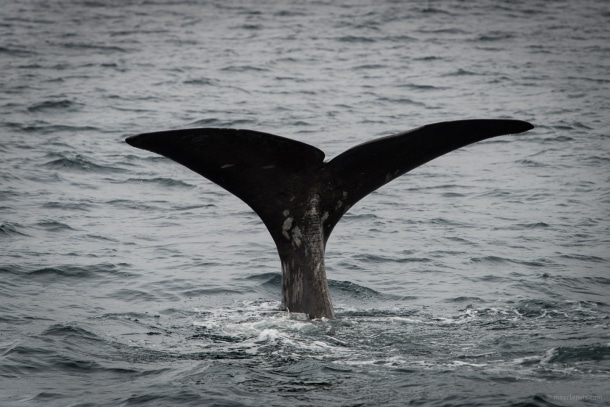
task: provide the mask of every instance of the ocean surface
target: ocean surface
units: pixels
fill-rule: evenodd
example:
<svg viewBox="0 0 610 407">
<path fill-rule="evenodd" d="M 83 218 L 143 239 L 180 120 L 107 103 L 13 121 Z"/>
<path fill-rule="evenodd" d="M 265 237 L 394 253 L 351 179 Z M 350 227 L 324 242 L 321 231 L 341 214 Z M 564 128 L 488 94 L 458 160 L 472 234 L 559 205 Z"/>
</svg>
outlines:
<svg viewBox="0 0 610 407">
<path fill-rule="evenodd" d="M 0 406 L 610 406 L 610 4 L 607 0 L 557 1 L 310 1 L 29 0 L 1 3 L 0 32 Z M 189 127 L 247 128 L 292 138 L 321 148 L 329 159 L 358 143 L 435 122 L 474 118 L 511 118 L 531 121 L 537 128 L 522 135 L 501 137 L 472 145 L 435 160 L 390 183 L 358 203 L 338 224 L 326 249 L 327 276 L 338 319 L 309 321 L 282 311 L 280 264 L 272 239 L 257 216 L 235 196 L 168 159 L 130 147 L 123 140 L 130 134 Z"/>
</svg>

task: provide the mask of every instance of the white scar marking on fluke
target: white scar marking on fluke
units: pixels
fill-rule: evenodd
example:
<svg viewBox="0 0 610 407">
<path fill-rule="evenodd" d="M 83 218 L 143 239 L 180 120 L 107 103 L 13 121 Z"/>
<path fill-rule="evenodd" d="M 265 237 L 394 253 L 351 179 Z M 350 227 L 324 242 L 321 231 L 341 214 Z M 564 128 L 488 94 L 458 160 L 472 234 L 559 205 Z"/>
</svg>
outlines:
<svg viewBox="0 0 610 407">
<path fill-rule="evenodd" d="M 297 246 L 295 247 L 299 247 L 301 246 L 302 238 L 302 233 L 299 227 L 297 225 L 292 231 L 292 236 L 293 244 Z"/>
<path fill-rule="evenodd" d="M 275 165 L 271 164 L 273 165 L 267 165 L 260 168 L 267 170 L 265 169 L 272 169 L 276 167 L 276 165 Z"/>
<path fill-rule="evenodd" d="M 347 191 L 343 191 L 341 199 L 337 201 L 336 208 L 334 209 L 338 209 L 342 207 L 343 205 L 343 201 L 347 198 L 348 194 L 348 192 Z"/>
<path fill-rule="evenodd" d="M 290 211 L 287 209 L 286 208 L 283 212 L 284 217 L 287 217 L 289 215 Z"/>
<path fill-rule="evenodd" d="M 321 223 L 323 223 L 327 220 L 329 216 L 329 212 L 327 211 L 325 211 L 321 219 Z"/>
<path fill-rule="evenodd" d="M 289 217 L 285 219 L 282 226 L 282 234 L 286 239 L 290 240 L 290 236 L 288 232 L 292 226 L 293 218 L 291 217 Z"/>
<path fill-rule="evenodd" d="M 229 168 L 234 166 L 234 164 L 225 164 L 223 165 L 219 168 L 224 169 Z"/>
</svg>

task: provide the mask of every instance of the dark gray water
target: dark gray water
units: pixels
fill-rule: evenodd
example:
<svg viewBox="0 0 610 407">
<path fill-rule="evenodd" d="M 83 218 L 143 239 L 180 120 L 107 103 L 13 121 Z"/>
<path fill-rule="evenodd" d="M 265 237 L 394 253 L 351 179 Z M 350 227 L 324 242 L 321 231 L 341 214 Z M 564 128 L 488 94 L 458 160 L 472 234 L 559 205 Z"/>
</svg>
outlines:
<svg viewBox="0 0 610 407">
<path fill-rule="evenodd" d="M 0 406 L 314 406 L 475 406 L 610 406 L 610 5 L 606 0 L 505 2 L 474 1 L 380 2 L 284 2 L 106 1 L 5 1 L 0 17 Z M 387 185 L 355 206 L 337 226 L 327 248 L 327 266 L 337 321 L 307 321 L 280 311 L 280 266 L 272 240 L 255 214 L 242 202 L 196 174 L 164 158 L 128 147 L 123 140 L 129 134 L 183 127 L 239 127 L 268 132 L 310 143 L 324 150 L 329 158 L 360 142 L 438 121 L 469 118 L 513 118 L 531 121 L 538 127 L 529 133 L 482 142 L 436 160 Z"/>
</svg>

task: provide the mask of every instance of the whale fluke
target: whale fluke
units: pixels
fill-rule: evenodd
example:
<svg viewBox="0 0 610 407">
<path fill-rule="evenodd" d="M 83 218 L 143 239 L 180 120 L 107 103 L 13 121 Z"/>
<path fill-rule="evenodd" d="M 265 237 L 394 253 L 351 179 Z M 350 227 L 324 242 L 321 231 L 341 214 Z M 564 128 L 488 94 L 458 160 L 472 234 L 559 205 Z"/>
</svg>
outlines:
<svg viewBox="0 0 610 407">
<path fill-rule="evenodd" d="M 405 132 L 372 140 L 353 147 L 328 162 L 324 162 L 324 152 L 310 145 L 282 137 L 250 130 L 207 128 L 185 129 L 141 134 L 128 137 L 126 143 L 165 156 L 185 166 L 224 188 L 244 201 L 259 215 L 275 242 L 282 264 L 283 305 L 287 310 L 306 314 L 311 318 L 334 318 L 324 267 L 324 255 L 326 243 L 334 227 L 344 214 L 359 200 L 397 177 L 433 159 L 464 146 L 495 136 L 521 133 L 534 128 L 530 123 L 516 120 L 463 120 L 431 124 Z"/>
</svg>

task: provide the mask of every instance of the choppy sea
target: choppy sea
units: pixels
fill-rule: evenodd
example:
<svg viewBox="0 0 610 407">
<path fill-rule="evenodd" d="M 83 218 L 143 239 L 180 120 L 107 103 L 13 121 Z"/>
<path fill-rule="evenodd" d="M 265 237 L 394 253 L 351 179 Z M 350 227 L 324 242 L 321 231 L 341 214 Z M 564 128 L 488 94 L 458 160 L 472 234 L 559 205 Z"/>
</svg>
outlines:
<svg viewBox="0 0 610 407">
<path fill-rule="evenodd" d="M 610 406 L 610 6 L 606 0 L 558 1 L 315 1 L 28 0 L 1 3 L 0 24 L 0 406 Z M 357 143 L 435 122 L 474 118 L 511 118 L 531 121 L 537 128 L 522 135 L 497 138 L 450 153 L 390 183 L 356 205 L 339 223 L 326 249 L 327 274 L 338 319 L 308 321 L 280 310 L 280 264 L 272 239 L 256 215 L 241 201 L 198 175 L 169 160 L 128 146 L 123 139 L 130 134 L 189 127 L 245 128 L 285 136 L 320 147 L 331 158 Z"/>
</svg>

